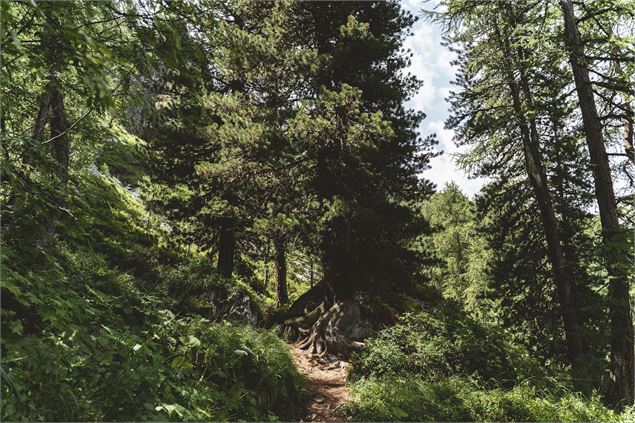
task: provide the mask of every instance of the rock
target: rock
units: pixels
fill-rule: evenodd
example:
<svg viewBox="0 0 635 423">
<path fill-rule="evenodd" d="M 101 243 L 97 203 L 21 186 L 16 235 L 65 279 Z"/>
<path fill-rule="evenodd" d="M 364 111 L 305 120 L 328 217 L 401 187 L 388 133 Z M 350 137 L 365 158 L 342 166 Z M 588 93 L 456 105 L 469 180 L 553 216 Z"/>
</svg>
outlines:
<svg viewBox="0 0 635 423">
<path fill-rule="evenodd" d="M 372 326 L 368 320 L 361 319 L 356 323 L 355 323 L 351 329 L 350 336 L 351 339 L 357 341 L 361 341 L 374 335 L 375 331 Z"/>
<path fill-rule="evenodd" d="M 324 398 L 320 396 L 316 396 L 314 399 L 315 402 L 319 403 L 323 403 L 325 400 Z"/>
<path fill-rule="evenodd" d="M 321 357 L 317 360 L 319 364 L 326 364 L 331 363 L 337 360 L 337 357 L 333 355 L 329 354 L 327 356 Z"/>
<path fill-rule="evenodd" d="M 258 324 L 258 317 L 251 306 L 251 299 L 247 294 L 233 293 L 228 300 L 231 302 L 226 318 L 230 320 L 242 323 L 248 323 L 254 326 Z"/>
<path fill-rule="evenodd" d="M 259 310 L 252 302 L 250 297 L 246 293 L 238 292 L 233 292 L 229 293 L 223 289 L 216 288 L 207 293 L 206 298 L 208 304 L 210 317 L 212 320 L 219 321 L 224 319 L 239 323 L 250 324 L 256 326 L 262 322 L 263 318 Z"/>
</svg>

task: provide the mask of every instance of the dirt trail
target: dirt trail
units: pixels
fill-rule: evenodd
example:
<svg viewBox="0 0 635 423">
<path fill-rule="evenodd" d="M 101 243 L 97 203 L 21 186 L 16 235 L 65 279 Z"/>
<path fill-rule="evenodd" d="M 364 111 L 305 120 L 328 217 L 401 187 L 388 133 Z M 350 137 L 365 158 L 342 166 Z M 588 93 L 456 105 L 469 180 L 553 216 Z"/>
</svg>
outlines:
<svg viewBox="0 0 635 423">
<path fill-rule="evenodd" d="M 307 377 L 311 394 L 306 410 L 300 421 L 306 422 L 311 421 L 348 421 L 347 417 L 342 407 L 349 397 L 349 388 L 346 384 L 346 379 L 350 363 L 338 360 L 333 356 L 322 357 L 310 354 L 306 351 L 301 349 L 295 344 L 290 344 L 289 349 L 299 371 Z"/>
</svg>

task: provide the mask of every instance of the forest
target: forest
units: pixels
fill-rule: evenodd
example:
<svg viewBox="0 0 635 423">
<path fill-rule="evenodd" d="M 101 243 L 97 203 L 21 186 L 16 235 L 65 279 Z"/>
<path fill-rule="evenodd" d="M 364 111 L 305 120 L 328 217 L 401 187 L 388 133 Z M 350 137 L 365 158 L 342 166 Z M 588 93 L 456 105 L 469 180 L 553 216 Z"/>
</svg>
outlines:
<svg viewBox="0 0 635 423">
<path fill-rule="evenodd" d="M 0 259 L 0 421 L 576 421 L 635 422 L 634 304 L 635 154 L 635 0 L 392 0 L 382 1 L 114 0 L 0 1 Z M 412 100 L 429 82 L 412 71 L 414 25 L 439 28 L 448 54 L 435 59 L 454 70 L 451 92 L 428 110 L 415 109 Z M 420 129 L 433 110 L 448 110 L 444 124 L 458 150 L 447 157 L 461 173 L 484 182 L 477 193 L 469 193 L 457 182 L 439 184 L 432 181 L 442 149 L 438 134 Z"/>
</svg>

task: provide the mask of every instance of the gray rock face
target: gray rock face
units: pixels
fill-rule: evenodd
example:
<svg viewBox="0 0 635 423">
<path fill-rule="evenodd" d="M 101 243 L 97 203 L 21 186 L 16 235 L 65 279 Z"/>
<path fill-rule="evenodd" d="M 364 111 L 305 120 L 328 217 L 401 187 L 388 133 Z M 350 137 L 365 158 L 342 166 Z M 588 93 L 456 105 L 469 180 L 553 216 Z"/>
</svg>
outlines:
<svg viewBox="0 0 635 423">
<path fill-rule="evenodd" d="M 207 299 L 209 303 L 209 310 L 210 316 L 214 321 L 226 320 L 238 323 L 249 324 L 256 326 L 262 322 L 263 317 L 258 309 L 252 302 L 250 297 L 246 293 L 234 292 L 228 293 L 222 290 L 213 290 L 208 294 Z"/>
<path fill-rule="evenodd" d="M 357 323 L 352 326 L 351 331 L 349 337 L 353 340 L 357 341 L 361 341 L 374 335 L 375 331 L 369 321 L 361 319 Z"/>
<path fill-rule="evenodd" d="M 246 323 L 256 326 L 261 318 L 258 314 L 256 308 L 252 306 L 250 297 L 245 294 L 233 293 L 228 300 L 230 306 L 226 316 L 227 319 L 235 322 Z"/>
</svg>

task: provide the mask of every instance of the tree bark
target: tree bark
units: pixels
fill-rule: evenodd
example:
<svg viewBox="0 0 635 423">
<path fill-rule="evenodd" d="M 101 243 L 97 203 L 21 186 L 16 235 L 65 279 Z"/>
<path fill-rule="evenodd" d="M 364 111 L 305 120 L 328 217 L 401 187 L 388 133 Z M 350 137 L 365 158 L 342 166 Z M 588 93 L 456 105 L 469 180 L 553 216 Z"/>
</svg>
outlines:
<svg viewBox="0 0 635 423">
<path fill-rule="evenodd" d="M 276 270 L 276 304 L 279 306 L 287 304 L 289 300 L 288 296 L 287 283 L 286 249 L 285 240 L 278 236 L 274 241 Z"/>
<path fill-rule="evenodd" d="M 629 243 L 619 222 L 611 173 L 603 137 L 602 126 L 598 114 L 581 36 L 578 30 L 572 2 L 568 0 L 560 0 L 565 30 L 565 43 L 569 52 L 569 60 L 573 72 L 590 160 L 592 166 L 596 197 L 600 214 L 605 257 L 609 276 L 609 305 L 611 325 L 611 362 L 612 380 L 607 399 L 617 408 L 634 403 L 635 395 L 634 335 L 630 301 L 630 282 L 628 270 L 632 265 L 625 247 Z"/>
<path fill-rule="evenodd" d="M 345 215 L 335 215 L 325 225 L 322 235 L 322 257 L 323 275 L 324 281 L 330 291 L 334 302 L 341 301 L 347 301 L 353 298 L 355 288 L 351 272 L 350 231 L 350 225 Z"/>
<path fill-rule="evenodd" d="M 523 108 L 523 102 L 521 96 L 521 88 L 526 102 L 531 103 L 532 99 L 524 69 L 520 69 L 522 89 L 517 83 L 514 76 L 515 65 L 512 61 L 512 53 L 511 44 L 508 38 L 499 34 L 505 57 L 507 83 L 512 97 L 513 105 L 521 135 L 524 156 L 528 178 L 533 190 L 539 209 L 548 249 L 548 257 L 551 264 L 565 330 L 565 338 L 567 346 L 567 357 L 572 366 L 574 377 L 581 374 L 581 357 L 583 350 L 576 307 L 573 301 L 571 283 L 572 278 L 568 273 L 564 262 L 561 244 L 561 238 L 545 172 L 541 158 L 538 132 L 533 118 L 528 118 Z"/>
<path fill-rule="evenodd" d="M 314 285 L 314 265 L 313 258 L 311 257 L 309 258 L 310 264 L 310 273 L 309 277 L 310 285 L 311 289 Z"/>
<path fill-rule="evenodd" d="M 32 138 L 40 144 L 43 140 L 44 131 L 49 114 L 49 109 L 51 98 L 51 86 L 50 83 L 45 92 L 42 95 L 40 99 L 38 113 L 35 120 Z"/>
<path fill-rule="evenodd" d="M 268 287 L 269 283 L 269 253 L 270 247 L 268 239 L 265 248 L 264 257 L 263 262 L 264 260 L 263 273 L 263 292 L 267 292 Z"/>
<path fill-rule="evenodd" d="M 54 84 L 50 94 L 50 102 L 49 109 L 50 119 L 49 123 L 52 141 L 49 142 L 49 146 L 57 163 L 57 175 L 62 188 L 61 191 L 65 191 L 68 183 L 70 151 L 70 144 L 67 132 L 68 124 L 65 113 L 64 97 L 57 84 Z M 64 207 L 65 201 L 63 194 L 57 197 L 57 208 L 51 211 L 47 217 L 43 232 L 36 242 L 36 247 L 40 249 L 52 242 L 60 217 L 60 208 Z M 41 117 L 38 112 L 38 119 Z M 39 125 L 38 121 L 35 125 Z"/>
<path fill-rule="evenodd" d="M 233 272 L 234 264 L 235 246 L 236 242 L 234 229 L 231 221 L 226 221 L 221 225 L 218 242 L 218 254 L 217 269 L 220 275 L 227 278 L 231 278 Z"/>
<path fill-rule="evenodd" d="M 623 142 L 625 153 L 630 161 L 635 165 L 634 131 L 633 111 L 630 102 L 626 98 L 625 107 L 627 114 L 624 120 L 625 125 Z"/>
<path fill-rule="evenodd" d="M 57 173 L 60 180 L 65 188 L 68 181 L 70 153 L 70 147 L 68 135 L 66 132 L 68 125 L 66 118 L 63 94 L 56 86 L 51 93 L 50 106 L 50 116 L 51 139 L 54 139 L 49 143 L 58 165 Z"/>
<path fill-rule="evenodd" d="M 41 45 L 46 51 L 46 56 L 49 66 L 47 70 L 48 80 L 45 93 L 41 96 L 38 112 L 33 130 L 33 139 L 35 143 L 31 148 L 41 148 L 43 141 L 46 123 L 48 119 L 51 139 L 47 142 L 47 146 L 50 150 L 57 163 L 56 172 L 61 188 L 55 195 L 56 208 L 50 211 L 46 217 L 42 231 L 35 241 L 36 248 L 41 248 L 51 243 L 61 216 L 59 211 L 65 204 L 64 193 L 68 183 L 70 152 L 70 143 L 67 131 L 69 126 L 67 121 L 63 94 L 61 86 L 60 75 L 62 68 L 62 59 L 60 41 L 57 32 L 41 33 Z M 29 163 L 34 159 L 30 149 L 26 157 L 26 162 Z M 55 28 L 60 28 L 58 18 L 53 18 L 52 21 Z"/>
</svg>

